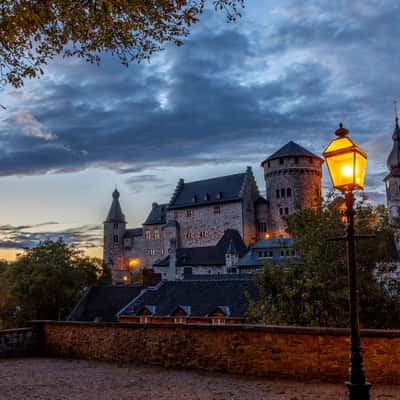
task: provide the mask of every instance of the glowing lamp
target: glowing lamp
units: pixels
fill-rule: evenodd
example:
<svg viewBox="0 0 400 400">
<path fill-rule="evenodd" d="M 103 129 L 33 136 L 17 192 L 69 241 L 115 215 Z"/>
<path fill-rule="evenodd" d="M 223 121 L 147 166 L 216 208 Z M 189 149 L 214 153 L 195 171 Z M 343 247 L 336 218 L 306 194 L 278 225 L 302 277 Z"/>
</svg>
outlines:
<svg viewBox="0 0 400 400">
<path fill-rule="evenodd" d="M 265 234 L 265 239 L 269 239 L 270 238 L 270 234 L 268 233 Z"/>
<path fill-rule="evenodd" d="M 128 263 L 129 269 L 132 270 L 140 265 L 140 261 L 139 258 L 132 258 L 134 259 L 130 259 Z"/>
<path fill-rule="evenodd" d="M 127 275 L 124 275 L 123 277 L 123 281 L 126 282 L 128 282 L 129 278 Z"/>
<path fill-rule="evenodd" d="M 364 151 L 347 136 L 349 132 L 341 123 L 339 127 L 336 131 L 337 138 L 331 141 L 325 150 L 323 154 L 326 160 L 332 183 L 334 188 L 346 192 L 359 189 L 363 189 L 365 176 L 367 155 Z"/>
</svg>

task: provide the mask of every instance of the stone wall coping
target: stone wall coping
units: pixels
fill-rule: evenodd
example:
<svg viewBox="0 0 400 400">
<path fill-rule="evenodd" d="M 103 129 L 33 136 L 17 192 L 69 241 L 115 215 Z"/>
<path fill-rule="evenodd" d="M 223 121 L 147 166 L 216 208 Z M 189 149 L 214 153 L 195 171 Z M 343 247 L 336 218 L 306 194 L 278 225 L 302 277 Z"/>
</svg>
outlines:
<svg viewBox="0 0 400 400">
<path fill-rule="evenodd" d="M 30 327 L 26 328 L 18 328 L 10 329 L 0 330 L 0 335 L 5 335 L 15 333 L 26 333 L 32 331 L 32 328 L 28 328 Z"/>
<path fill-rule="evenodd" d="M 134 329 L 195 329 L 214 330 L 219 331 L 223 330 L 230 331 L 250 331 L 279 334 L 307 335 L 314 336 L 350 336 L 350 329 L 346 328 L 305 327 L 295 326 L 261 325 L 241 324 L 223 325 L 201 324 L 151 324 L 108 322 L 92 322 L 70 321 L 38 320 L 33 320 L 32 324 L 38 326 L 48 325 L 79 326 L 96 327 L 101 328 L 110 327 Z M 400 338 L 400 330 L 361 329 L 361 337 L 385 337 Z M 21 328 L 29 330 L 31 328 Z"/>
</svg>

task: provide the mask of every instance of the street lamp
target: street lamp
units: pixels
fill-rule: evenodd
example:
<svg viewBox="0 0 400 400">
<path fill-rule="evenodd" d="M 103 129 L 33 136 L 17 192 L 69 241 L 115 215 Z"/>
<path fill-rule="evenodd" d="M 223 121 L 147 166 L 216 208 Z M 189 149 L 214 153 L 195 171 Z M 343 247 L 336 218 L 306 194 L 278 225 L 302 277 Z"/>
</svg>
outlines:
<svg viewBox="0 0 400 400">
<path fill-rule="evenodd" d="M 360 337 L 359 316 L 359 294 L 355 256 L 354 213 L 354 199 L 353 190 L 363 189 L 365 175 L 367 154 L 347 136 L 349 132 L 341 123 L 336 131 L 337 138 L 332 141 L 325 150 L 323 154 L 326 160 L 333 187 L 341 191 L 345 197 L 347 222 L 345 238 L 346 242 L 349 283 L 350 313 L 351 336 L 350 351 L 350 361 L 349 380 L 346 384 L 348 391 L 348 400 L 370 400 L 369 392 L 371 387 L 370 383 L 366 382 L 363 365 Z"/>
</svg>

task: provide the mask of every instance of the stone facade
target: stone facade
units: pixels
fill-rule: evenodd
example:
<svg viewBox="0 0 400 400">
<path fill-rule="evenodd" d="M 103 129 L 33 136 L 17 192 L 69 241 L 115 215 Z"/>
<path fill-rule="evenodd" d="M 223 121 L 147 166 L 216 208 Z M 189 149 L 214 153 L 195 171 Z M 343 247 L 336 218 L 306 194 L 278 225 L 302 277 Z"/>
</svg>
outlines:
<svg viewBox="0 0 400 400">
<path fill-rule="evenodd" d="M 344 382 L 348 376 L 349 358 L 349 331 L 345 329 L 255 326 L 247 325 L 233 325 L 167 324 L 79 323 L 45 322 L 42 326 L 42 354 L 48 356 L 104 360 L 124 363 L 129 362 L 157 365 L 169 368 L 198 369 L 212 371 L 220 371 L 253 376 L 293 378 L 298 379 Z M 400 331 L 370 330 L 361 330 L 364 353 L 364 363 L 367 379 L 375 383 L 399 384 L 400 380 Z"/>
<path fill-rule="evenodd" d="M 263 162 L 267 199 L 261 196 L 251 168 L 249 166 L 244 173 L 187 183 L 180 178 L 169 204 L 153 204 L 149 215 L 141 228 L 127 229 L 126 222 L 119 203 L 119 194 L 116 190 L 113 194 L 113 202 L 104 225 L 104 261 L 111 266 L 113 273 L 113 282 L 128 282 L 131 270 L 137 268 L 151 268 L 157 262 L 168 256 L 172 240 L 180 248 L 203 247 L 215 246 L 229 229 L 238 231 L 247 247 L 251 247 L 257 240 L 287 236 L 284 217 L 292 213 L 296 206 L 304 208 L 313 206 L 317 195 L 321 194 L 322 164 L 323 160 L 295 143 L 290 142 Z M 222 269 L 208 267 L 206 272 L 216 273 Z"/>
</svg>

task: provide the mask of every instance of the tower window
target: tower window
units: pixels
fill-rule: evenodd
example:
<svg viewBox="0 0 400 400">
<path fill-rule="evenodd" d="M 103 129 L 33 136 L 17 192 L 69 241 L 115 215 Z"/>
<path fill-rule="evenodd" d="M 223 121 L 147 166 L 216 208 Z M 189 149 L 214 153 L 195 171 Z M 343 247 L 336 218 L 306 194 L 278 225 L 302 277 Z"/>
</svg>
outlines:
<svg viewBox="0 0 400 400">
<path fill-rule="evenodd" d="M 281 189 L 281 197 L 285 197 L 285 189 Z"/>
<path fill-rule="evenodd" d="M 279 160 L 280 165 L 283 165 L 284 164 L 284 160 L 285 159 L 281 158 Z"/>
<path fill-rule="evenodd" d="M 280 198 L 280 192 L 278 188 L 276 191 L 276 197 L 279 198 Z"/>
<path fill-rule="evenodd" d="M 283 208 L 279 208 L 279 211 L 280 215 L 283 215 Z"/>
<path fill-rule="evenodd" d="M 289 209 L 287 208 L 285 208 L 285 215 L 288 215 L 289 213 Z"/>
<path fill-rule="evenodd" d="M 150 232 L 149 230 L 145 232 L 145 240 L 151 240 L 151 230 Z"/>
<path fill-rule="evenodd" d="M 213 214 L 217 215 L 221 214 L 221 210 L 220 206 L 215 206 L 213 209 Z"/>
<path fill-rule="evenodd" d="M 286 193 L 287 197 L 291 197 L 291 188 L 287 188 Z"/>
<path fill-rule="evenodd" d="M 160 238 L 160 234 L 159 230 L 155 230 L 154 233 L 154 238 L 155 240 L 159 240 Z"/>
<path fill-rule="evenodd" d="M 187 210 L 186 213 L 186 217 L 189 218 L 193 216 L 193 214 L 192 210 Z"/>
<path fill-rule="evenodd" d="M 118 235 L 114 235 L 113 237 L 113 241 L 114 243 L 118 243 L 119 242 L 119 238 Z"/>
<path fill-rule="evenodd" d="M 114 223 L 114 229 L 118 229 L 118 225 L 119 227 L 118 223 Z"/>
</svg>

